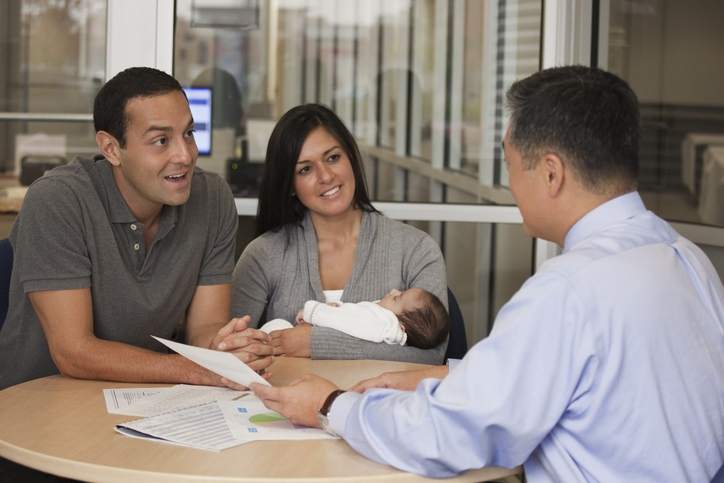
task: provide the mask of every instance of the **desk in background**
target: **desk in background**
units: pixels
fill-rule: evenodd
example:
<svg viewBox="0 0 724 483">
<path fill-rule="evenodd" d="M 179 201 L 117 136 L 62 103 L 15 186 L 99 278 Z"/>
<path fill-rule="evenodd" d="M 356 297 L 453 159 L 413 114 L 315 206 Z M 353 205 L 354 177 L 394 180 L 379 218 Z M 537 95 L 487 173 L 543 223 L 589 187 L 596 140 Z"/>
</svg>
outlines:
<svg viewBox="0 0 724 483">
<path fill-rule="evenodd" d="M 688 133 L 685 137 L 682 146 L 681 156 L 682 182 L 693 195 L 698 198 L 700 193 L 702 177 L 703 154 L 708 146 L 724 146 L 724 134 L 706 133 Z"/>
<path fill-rule="evenodd" d="M 705 152 L 700 187 L 698 211 L 701 220 L 706 223 L 719 226 L 724 226 L 724 147 L 708 147 Z"/>
<path fill-rule="evenodd" d="M 12 175 L 0 175 L 0 239 L 7 238 L 9 234 L 13 224 L 22 204 L 27 188 L 20 186 L 18 178 Z"/>
<path fill-rule="evenodd" d="M 145 385 L 71 379 L 60 376 L 51 376 L 22 384 L 0 391 L 0 456 L 39 470 L 81 480 L 116 482 L 138 481 L 151 482 L 221 481 L 228 482 L 320 481 L 373 482 L 399 482 L 432 481 L 373 462 L 359 455 L 342 440 L 272 441 L 257 441 L 216 453 L 124 437 L 114 431 L 114 425 L 134 418 L 107 414 L 102 393 L 103 388 L 138 387 Z M 421 365 L 384 361 L 323 361 L 278 357 L 271 368 L 273 384 L 286 384 L 305 373 L 312 372 L 328 378 L 342 387 L 348 387 L 360 380 L 387 371 L 417 368 Z M 460 482 L 476 482 L 509 477 L 519 474 L 519 469 L 485 468 L 443 481 Z"/>
</svg>

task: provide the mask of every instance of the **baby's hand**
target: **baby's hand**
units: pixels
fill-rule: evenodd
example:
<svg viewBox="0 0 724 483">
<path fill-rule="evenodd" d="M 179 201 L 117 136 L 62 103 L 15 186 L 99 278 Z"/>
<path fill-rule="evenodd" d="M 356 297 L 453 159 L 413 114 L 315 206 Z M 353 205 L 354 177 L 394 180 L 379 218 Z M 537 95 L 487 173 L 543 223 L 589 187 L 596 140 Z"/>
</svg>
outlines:
<svg viewBox="0 0 724 483">
<path fill-rule="evenodd" d="M 303 317 L 303 313 L 304 313 L 303 309 L 301 310 L 299 310 L 295 317 L 295 322 L 298 324 L 302 323 L 306 323 L 306 322 Z"/>
</svg>

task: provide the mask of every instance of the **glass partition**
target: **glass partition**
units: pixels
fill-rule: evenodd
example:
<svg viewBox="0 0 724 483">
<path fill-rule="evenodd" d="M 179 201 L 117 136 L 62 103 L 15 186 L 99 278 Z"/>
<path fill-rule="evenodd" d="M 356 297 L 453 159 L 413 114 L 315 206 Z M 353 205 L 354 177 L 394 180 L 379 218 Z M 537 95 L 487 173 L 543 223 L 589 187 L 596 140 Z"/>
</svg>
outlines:
<svg viewBox="0 0 724 483">
<path fill-rule="evenodd" d="M 724 226 L 724 104 L 724 50 L 724 31 L 721 27 L 721 20 L 724 16 L 724 3 L 716 0 L 700 0 L 693 9 L 688 3 L 674 0 L 651 0 L 636 3 L 624 0 L 613 0 L 602 3 L 602 31 L 607 34 L 599 47 L 599 65 L 620 75 L 630 83 L 640 99 L 642 124 L 640 189 L 648 207 L 669 220 Z"/>
<path fill-rule="evenodd" d="M 503 94 L 512 82 L 539 69 L 542 10 L 541 0 L 348 0 L 240 0 L 234 3 L 214 0 L 177 0 L 173 74 L 186 86 L 211 86 L 219 103 L 214 102 L 212 153 L 199 158 L 199 165 L 225 176 L 237 196 L 255 196 L 268 138 L 276 120 L 291 107 L 306 102 L 321 102 L 334 109 L 356 136 L 362 150 L 372 201 L 417 202 L 436 206 L 452 203 L 493 206 L 514 204 L 508 188 L 499 145 L 505 130 Z M 521 224 L 501 225 L 493 219 L 470 223 L 424 220 L 425 204 L 415 225 L 429 232 L 447 253 L 451 281 L 471 325 L 471 343 L 486 335 L 496 309 L 532 272 L 533 241 L 523 233 Z M 258 21 L 229 25 L 228 19 L 253 15 Z M 219 22 L 195 22 L 200 13 Z"/>
<path fill-rule="evenodd" d="M 77 154 L 86 154 L 95 147 L 91 118 L 93 98 L 105 79 L 106 45 L 106 20 L 107 0 L 77 0 L 73 2 L 7 0 L 0 3 L 0 65 L 4 66 L 0 72 L 0 171 L 19 175 L 23 156 L 60 157 L 67 161 Z"/>
</svg>

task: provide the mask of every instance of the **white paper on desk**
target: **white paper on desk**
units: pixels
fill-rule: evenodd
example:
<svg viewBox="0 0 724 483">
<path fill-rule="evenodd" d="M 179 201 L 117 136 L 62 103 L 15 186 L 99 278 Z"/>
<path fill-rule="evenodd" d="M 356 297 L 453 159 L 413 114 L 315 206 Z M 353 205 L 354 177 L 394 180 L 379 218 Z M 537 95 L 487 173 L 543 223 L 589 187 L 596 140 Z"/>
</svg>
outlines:
<svg viewBox="0 0 724 483">
<path fill-rule="evenodd" d="M 246 393 L 227 388 L 211 386 L 178 385 L 167 388 L 159 388 L 158 392 L 150 397 L 140 398 L 134 401 L 134 403 L 113 411 L 109 407 L 108 412 L 133 416 L 146 417 L 154 416 L 165 412 L 218 400 L 232 400 L 240 397 Z M 123 391 L 120 389 L 104 389 L 104 394 L 108 391 Z"/>
<path fill-rule="evenodd" d="M 211 451 L 218 451 L 245 443 L 235 439 L 227 424 L 217 401 L 215 401 L 208 403 L 180 409 L 151 417 L 128 422 L 116 425 L 116 429 L 119 433 L 132 437 L 165 442 Z"/>
<path fill-rule="evenodd" d="M 219 401 L 219 405 L 222 411 L 228 427 L 237 440 L 295 440 L 318 439 L 334 439 L 337 438 L 320 429 L 297 426 L 289 422 L 286 418 L 275 412 L 266 408 L 262 402 L 253 393 L 238 400 L 228 401 Z"/>
<path fill-rule="evenodd" d="M 212 350 L 188 345 L 175 342 L 154 336 L 152 337 L 176 352 L 191 360 L 197 364 L 229 380 L 248 387 L 253 382 L 269 386 L 271 385 L 262 377 L 232 354 L 227 352 Z"/>
<path fill-rule="evenodd" d="M 103 389 L 104 400 L 106 404 L 107 412 L 113 414 L 129 414 L 126 410 L 146 400 L 167 390 L 169 388 L 155 388 L 129 388 Z"/>
</svg>

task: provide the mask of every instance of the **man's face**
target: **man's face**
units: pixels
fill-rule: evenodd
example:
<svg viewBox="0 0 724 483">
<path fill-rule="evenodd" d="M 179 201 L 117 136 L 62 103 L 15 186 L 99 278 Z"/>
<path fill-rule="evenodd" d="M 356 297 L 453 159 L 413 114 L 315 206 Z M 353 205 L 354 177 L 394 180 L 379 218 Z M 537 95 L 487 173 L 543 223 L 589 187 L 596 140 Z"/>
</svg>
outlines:
<svg viewBox="0 0 724 483">
<path fill-rule="evenodd" d="M 509 128 L 504 138 L 504 143 L 505 160 L 509 176 L 509 183 L 511 192 L 522 215 L 525 229 L 530 236 L 540 237 L 542 233 L 540 229 L 543 218 L 545 203 L 542 189 L 544 188 L 540 172 L 540 162 L 531 169 L 526 169 L 521 154 L 509 140 Z"/>
<path fill-rule="evenodd" d="M 157 211 L 164 205 L 180 205 L 185 203 L 189 198 L 194 167 L 198 156 L 198 151 L 193 134 L 193 121 L 187 100 L 181 91 L 174 91 L 150 97 L 139 97 L 129 100 L 125 109 L 127 121 L 125 147 L 120 149 L 120 156 L 114 163 L 114 176 L 119 189 L 135 216 L 141 218 Z"/>
</svg>

